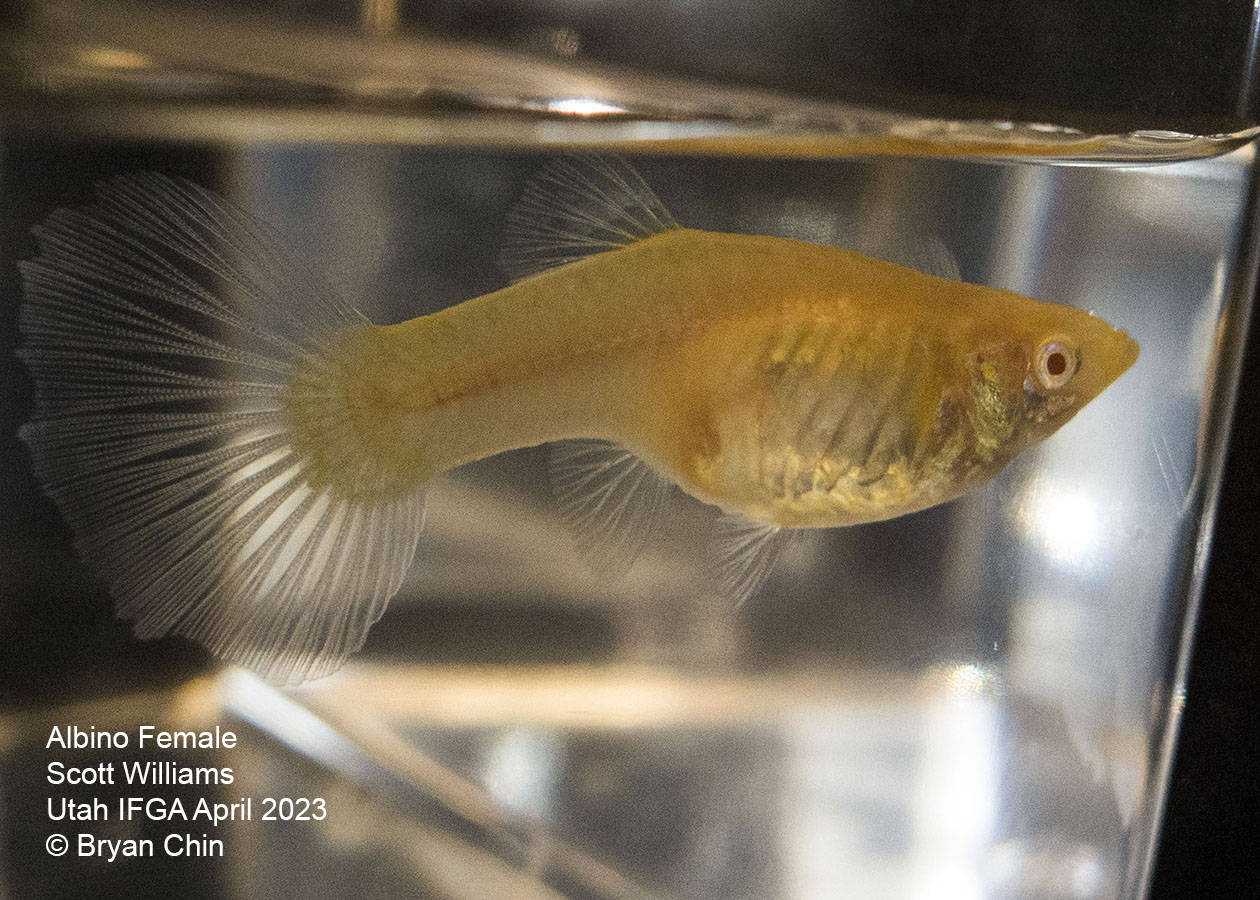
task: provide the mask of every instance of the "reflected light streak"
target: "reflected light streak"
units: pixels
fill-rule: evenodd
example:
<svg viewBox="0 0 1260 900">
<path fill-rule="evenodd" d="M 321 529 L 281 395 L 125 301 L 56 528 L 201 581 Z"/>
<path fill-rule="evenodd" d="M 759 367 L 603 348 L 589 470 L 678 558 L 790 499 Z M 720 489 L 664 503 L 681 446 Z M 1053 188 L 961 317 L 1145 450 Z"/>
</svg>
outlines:
<svg viewBox="0 0 1260 900">
<path fill-rule="evenodd" d="M 99 47 L 82 50 L 78 54 L 78 61 L 87 67 L 110 69 L 131 69 L 136 70 L 149 68 L 153 66 L 153 60 L 146 55 L 123 49 Z"/>
<path fill-rule="evenodd" d="M 231 668 L 221 674 L 219 684 L 224 709 L 301 754 L 345 776 L 367 778 L 377 774 L 350 742 L 325 721 L 296 701 L 292 695 L 279 689 L 245 669 Z"/>
<path fill-rule="evenodd" d="M 824 703 L 864 703 L 879 698 L 908 696 L 915 683 L 887 676 L 874 682 L 848 670 L 834 676 L 689 678 L 663 669 L 633 665 L 587 668 L 435 667 L 375 664 L 361 659 L 350 663 L 337 674 L 335 694 L 349 704 L 362 706 L 396 722 L 460 728 L 502 727 L 627 729 L 772 723 Z M 312 690 L 321 693 L 325 682 L 319 681 Z"/>
<path fill-rule="evenodd" d="M 976 665 L 956 666 L 947 682 L 949 689 L 926 712 L 926 726 L 913 811 L 915 822 L 912 897 L 929 900 L 982 900 L 986 895 L 982 863 L 991 840 L 996 812 L 999 777 L 997 751 L 997 710 L 992 700 L 983 693 L 984 671 Z"/>
<path fill-rule="evenodd" d="M 589 98 L 567 98 L 549 101 L 546 105 L 547 111 L 584 116 L 625 113 L 626 109 Z"/>
</svg>

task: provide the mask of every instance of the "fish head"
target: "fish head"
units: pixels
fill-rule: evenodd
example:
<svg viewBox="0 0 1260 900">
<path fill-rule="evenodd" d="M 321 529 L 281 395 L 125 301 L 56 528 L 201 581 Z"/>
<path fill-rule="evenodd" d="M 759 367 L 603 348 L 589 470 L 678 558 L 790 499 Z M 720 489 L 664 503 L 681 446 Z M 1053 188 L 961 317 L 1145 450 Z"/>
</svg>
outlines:
<svg viewBox="0 0 1260 900">
<path fill-rule="evenodd" d="M 1136 341 L 1101 318 L 1075 308 L 1017 297 L 1018 302 L 1001 308 L 980 325 L 974 350 L 967 360 L 969 391 L 968 413 L 981 454 L 1003 464 L 1027 448 L 1051 436 L 1134 364 L 1140 351 Z"/>
</svg>

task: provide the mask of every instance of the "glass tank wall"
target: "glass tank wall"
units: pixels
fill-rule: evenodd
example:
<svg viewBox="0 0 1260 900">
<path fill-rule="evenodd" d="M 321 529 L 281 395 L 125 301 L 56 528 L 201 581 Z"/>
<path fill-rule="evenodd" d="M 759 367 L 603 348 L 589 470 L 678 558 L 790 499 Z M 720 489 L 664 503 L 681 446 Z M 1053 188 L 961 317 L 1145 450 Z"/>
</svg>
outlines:
<svg viewBox="0 0 1260 900">
<path fill-rule="evenodd" d="M 779 125 L 752 133 L 711 118 L 598 122 L 517 103 L 513 113 L 372 111 L 365 139 L 345 112 L 149 102 L 144 89 L 113 80 L 102 98 L 87 91 L 44 115 L 16 100 L 0 125 L 0 394 L 4 569 L 0 606 L 5 641 L 0 739 L 0 897 L 411 898 L 862 898 L 866 900 L 1129 900 L 1145 896 L 1182 695 L 1184 660 L 1210 527 L 1222 432 L 1253 284 L 1244 247 L 1255 154 L 1243 137 L 1125 136 L 1090 166 L 1003 161 L 969 143 L 912 158 L 883 143 L 871 159 Z M 214 662 L 192 642 L 132 640 L 37 484 L 15 430 L 32 414 L 31 381 L 14 357 L 21 289 L 15 263 L 36 252 L 29 229 L 56 207 L 83 205 L 98 177 L 145 169 L 185 175 L 217 190 L 268 223 L 374 323 L 395 322 L 442 309 L 506 285 L 498 260 L 506 218 L 531 176 L 556 155 L 589 142 L 621 152 L 683 226 L 853 246 L 876 225 L 889 259 L 911 263 L 941 244 L 955 256 L 962 279 L 1094 311 L 1142 344 L 1136 365 L 1051 439 L 1020 456 L 994 483 L 957 501 L 885 523 L 803 533 L 759 593 L 737 608 L 718 594 L 703 562 L 715 510 L 678 494 L 666 524 L 624 579 L 599 578 L 579 560 L 550 495 L 546 448 L 523 449 L 469 465 L 434 480 L 416 563 L 362 650 L 336 675 L 287 690 Z M 140 729 L 234 731 L 236 746 L 169 751 L 136 747 Z M 216 784 L 128 783 L 126 765 L 147 761 L 231 771 Z M 61 747 L 50 735 L 73 727 L 130 734 L 130 747 Z M 50 762 L 91 768 L 115 763 L 116 783 L 50 784 Z M 1181 162 L 1129 167 L 1162 139 L 1178 144 Z M 98 57 L 113 74 L 144 71 L 142 60 Z M 100 799 L 109 813 L 77 819 L 66 810 Z M 191 816 L 200 801 L 224 805 L 221 821 Z M 156 852 L 130 856 L 124 842 L 147 840 Z M 162 799 L 138 812 L 126 798 Z M 183 805 L 190 818 L 154 813 Z"/>
<path fill-rule="evenodd" d="M 38 884 L 83 878 L 93 862 L 49 859 L 27 845 L 52 828 L 42 801 L 62 794 L 35 775 L 57 754 L 42 745 L 53 723 L 132 730 L 150 715 L 224 723 L 249 736 L 214 760 L 237 774 L 222 796 L 326 796 L 328 818 L 298 826 L 233 821 L 219 827 L 229 851 L 205 866 L 240 895 L 309 897 L 317 884 L 331 895 L 427 896 L 448 878 L 464 886 L 453 896 L 868 897 L 1139 897 L 1160 808 L 1195 542 L 1200 540 L 1205 400 L 1221 377 L 1217 344 L 1235 264 L 1252 156 L 1250 148 L 1217 159 L 1140 169 L 1053 167 L 903 159 L 786 161 L 755 158 L 647 158 L 631 160 L 684 225 L 839 243 L 874 216 L 889 222 L 907 249 L 939 236 L 957 256 L 963 279 L 1078 305 L 1128 329 L 1143 347 L 1137 365 L 1052 439 L 1018 459 L 993 485 L 954 503 L 882 524 L 805 533 L 757 597 L 736 609 L 715 593 L 703 564 L 713 510 L 680 496 L 670 520 L 626 578 L 610 583 L 582 566 L 553 508 L 542 450 L 513 451 L 435 481 L 417 563 L 363 651 L 339 674 L 287 692 L 235 670 L 145 693 L 100 696 L 79 707 L 19 705 L 7 720 L 9 807 L 10 890 L 38 897 Z M 272 223 L 374 321 L 389 322 L 442 308 L 504 284 L 495 262 L 505 213 L 546 156 L 450 150 L 252 144 L 221 158 L 222 183 L 241 204 Z M 44 631 L 64 598 L 64 576 L 17 630 Z M 40 505 L 11 429 L 6 456 L 25 503 Z M 45 148 L 12 143 L 9 171 L 29 171 Z M 6 209 L 42 213 L 26 190 L 11 184 Z M 9 427 L 30 408 L 13 371 Z M 26 543 L 23 553 L 66 559 L 68 551 Z M 138 873 L 159 862 L 133 859 L 109 871 Z M 30 251 L 19 222 L 10 221 L 11 247 Z M 165 658 L 197 651 L 165 642 Z"/>
</svg>

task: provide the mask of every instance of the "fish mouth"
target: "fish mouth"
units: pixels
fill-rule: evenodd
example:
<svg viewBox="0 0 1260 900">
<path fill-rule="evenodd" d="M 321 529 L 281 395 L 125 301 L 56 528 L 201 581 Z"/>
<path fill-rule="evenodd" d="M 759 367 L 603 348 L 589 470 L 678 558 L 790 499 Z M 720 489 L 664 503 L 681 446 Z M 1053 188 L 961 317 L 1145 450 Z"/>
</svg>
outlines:
<svg viewBox="0 0 1260 900">
<path fill-rule="evenodd" d="M 1090 400 L 1097 396 L 1117 381 L 1137 361 L 1140 351 L 1139 343 L 1130 337 L 1127 332 L 1117 329 L 1111 329 L 1109 334 L 1099 335 L 1099 342 L 1096 346 L 1095 364 L 1091 371 L 1080 384 L 1085 396 Z"/>
<path fill-rule="evenodd" d="M 1121 342 L 1120 363 L 1117 377 L 1129 369 L 1138 359 L 1140 352 L 1140 347 L 1137 341 L 1132 338 L 1124 331 L 1117 331 L 1117 336 Z"/>
</svg>

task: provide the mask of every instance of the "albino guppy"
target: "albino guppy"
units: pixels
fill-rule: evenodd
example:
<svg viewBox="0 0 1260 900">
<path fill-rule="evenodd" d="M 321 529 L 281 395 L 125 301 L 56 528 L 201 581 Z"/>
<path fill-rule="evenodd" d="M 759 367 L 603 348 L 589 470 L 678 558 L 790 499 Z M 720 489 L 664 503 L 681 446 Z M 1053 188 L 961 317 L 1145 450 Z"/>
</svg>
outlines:
<svg viewBox="0 0 1260 900">
<path fill-rule="evenodd" d="M 582 553 L 602 572 L 616 575 L 630 564 L 664 514 L 672 485 L 721 508 L 711 562 L 723 590 L 736 601 L 750 596 L 774 563 L 781 529 L 841 526 L 890 518 L 952 499 L 989 481 L 1017 454 L 1057 430 L 1136 361 L 1139 347 L 1124 333 L 1084 311 L 934 276 L 826 245 L 680 229 L 640 178 L 617 159 L 580 156 L 546 166 L 511 217 L 505 263 L 521 280 L 510 287 L 398 325 L 374 327 L 337 299 L 256 220 L 204 188 L 160 175 L 127 176 L 101 185 L 95 207 L 54 212 L 36 232 L 42 253 L 24 265 L 23 356 L 36 382 L 36 415 L 23 430 L 39 478 L 75 531 L 80 552 L 110 584 L 119 609 L 142 637 L 178 632 L 282 682 L 330 673 L 359 647 L 411 564 L 423 520 L 423 484 L 441 471 L 514 448 L 558 441 L 551 466 L 558 500 Z"/>
</svg>

